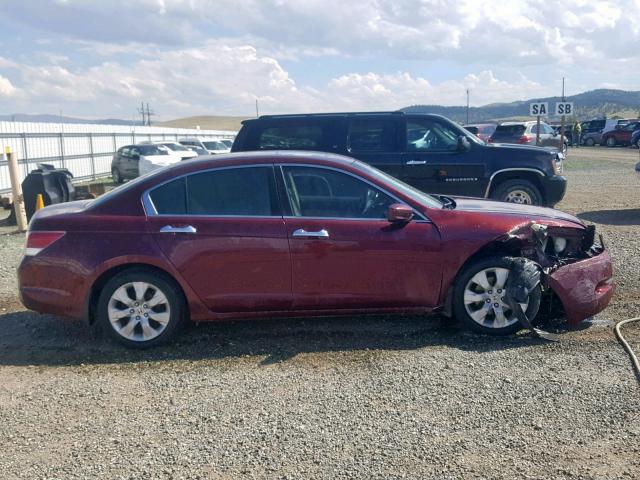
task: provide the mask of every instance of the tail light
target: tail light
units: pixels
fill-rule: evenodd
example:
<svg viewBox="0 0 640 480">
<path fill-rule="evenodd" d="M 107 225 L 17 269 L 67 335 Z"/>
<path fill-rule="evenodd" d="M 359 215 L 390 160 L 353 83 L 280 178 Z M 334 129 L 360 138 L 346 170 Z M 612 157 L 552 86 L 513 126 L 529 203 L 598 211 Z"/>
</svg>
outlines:
<svg viewBox="0 0 640 480">
<path fill-rule="evenodd" d="M 531 136 L 527 135 L 523 135 L 515 141 L 517 142 L 515 143 L 522 144 L 523 144 L 531 142 L 532 138 Z"/>
<path fill-rule="evenodd" d="M 29 231 L 27 234 L 25 255 L 30 256 L 34 256 L 64 236 L 66 232 L 58 231 Z"/>
</svg>

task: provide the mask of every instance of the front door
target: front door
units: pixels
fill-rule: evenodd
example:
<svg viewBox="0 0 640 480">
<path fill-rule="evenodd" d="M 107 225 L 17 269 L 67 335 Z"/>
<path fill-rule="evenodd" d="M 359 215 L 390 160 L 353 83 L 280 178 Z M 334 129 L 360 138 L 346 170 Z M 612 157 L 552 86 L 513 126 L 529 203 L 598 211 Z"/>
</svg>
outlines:
<svg viewBox="0 0 640 480">
<path fill-rule="evenodd" d="M 151 191 L 149 197 L 158 214 L 148 215 L 148 228 L 163 252 L 210 310 L 216 312 L 286 311 L 291 305 L 291 274 L 289 246 L 275 186 L 273 166 L 261 166 L 224 168 L 192 174 L 175 180 Z"/>
<path fill-rule="evenodd" d="M 481 152 L 475 143 L 471 142 L 471 151 L 460 151 L 458 144 L 459 132 L 446 123 L 432 118 L 406 116 L 406 144 L 404 156 L 405 176 L 406 182 L 427 193 L 468 196 L 484 196 L 484 183 L 485 167 Z"/>
<path fill-rule="evenodd" d="M 440 292 L 441 270 L 439 254 L 441 238 L 432 223 L 419 219 L 404 225 L 393 225 L 384 218 L 389 205 L 397 201 L 382 190 L 350 174 L 333 169 L 307 166 L 282 165 L 284 197 L 289 199 L 291 212 L 285 217 L 286 229 L 290 244 L 292 263 L 293 308 L 309 310 L 370 309 L 409 307 L 431 307 L 436 305 Z"/>
</svg>

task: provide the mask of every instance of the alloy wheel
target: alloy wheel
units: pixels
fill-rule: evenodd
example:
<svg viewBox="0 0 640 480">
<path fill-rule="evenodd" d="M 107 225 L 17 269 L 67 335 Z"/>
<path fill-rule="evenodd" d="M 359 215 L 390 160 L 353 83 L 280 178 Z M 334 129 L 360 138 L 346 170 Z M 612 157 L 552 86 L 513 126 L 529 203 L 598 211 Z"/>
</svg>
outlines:
<svg viewBox="0 0 640 480">
<path fill-rule="evenodd" d="M 532 205 L 533 203 L 532 199 L 529 193 L 523 190 L 518 189 L 514 189 L 509 192 L 506 196 L 505 200 L 507 202 L 521 204 Z"/>
<path fill-rule="evenodd" d="M 466 311 L 473 321 L 484 327 L 498 329 L 508 327 L 516 323 L 518 319 L 516 315 L 506 302 L 505 297 L 506 292 L 505 287 L 510 272 L 507 268 L 491 267 L 479 271 L 469 281 L 465 287 L 464 294 L 464 304 Z M 526 311 L 529 303 L 529 298 L 526 303 L 520 304 L 523 310 Z"/>
<path fill-rule="evenodd" d="M 169 300 L 163 291 L 153 284 L 145 282 L 131 282 L 122 285 L 113 292 L 108 303 L 108 317 L 112 327 L 119 335 L 128 340 L 139 342 L 149 341 L 159 336 L 165 329 L 169 322 L 171 313 Z"/>
</svg>

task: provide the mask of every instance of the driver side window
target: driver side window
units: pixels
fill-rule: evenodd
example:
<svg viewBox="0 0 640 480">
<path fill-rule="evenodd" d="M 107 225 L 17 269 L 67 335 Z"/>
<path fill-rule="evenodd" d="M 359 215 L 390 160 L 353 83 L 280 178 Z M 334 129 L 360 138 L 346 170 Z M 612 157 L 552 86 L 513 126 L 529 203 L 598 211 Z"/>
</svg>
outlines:
<svg viewBox="0 0 640 480">
<path fill-rule="evenodd" d="M 396 203 L 394 199 L 371 185 L 350 175 L 333 170 L 309 167 L 285 166 L 283 170 L 286 189 L 290 202 L 293 216 L 302 217 L 384 219 L 390 204 Z"/>
<path fill-rule="evenodd" d="M 406 124 L 407 151 L 430 151 L 434 152 L 439 151 L 454 151 L 458 149 L 458 139 L 459 133 L 453 130 L 446 125 L 436 121 L 427 119 L 415 120 L 417 119 L 409 119 Z"/>
</svg>

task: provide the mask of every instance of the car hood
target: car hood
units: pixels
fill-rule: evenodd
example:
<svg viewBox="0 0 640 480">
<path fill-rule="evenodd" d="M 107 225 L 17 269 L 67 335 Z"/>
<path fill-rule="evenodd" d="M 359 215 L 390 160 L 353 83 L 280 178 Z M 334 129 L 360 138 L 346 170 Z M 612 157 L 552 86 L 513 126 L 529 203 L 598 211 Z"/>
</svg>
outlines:
<svg viewBox="0 0 640 480">
<path fill-rule="evenodd" d="M 492 148 L 498 148 L 502 150 L 515 150 L 520 151 L 525 150 L 534 152 L 539 153 L 543 152 L 547 153 L 552 152 L 556 152 L 559 150 L 554 147 L 548 147 L 529 145 L 525 144 L 505 143 L 495 142 L 497 143 L 486 143 L 486 145 Z"/>
<path fill-rule="evenodd" d="M 580 219 L 567 213 L 551 208 L 541 207 L 480 199 L 461 197 L 456 197 L 456 211 L 466 211 L 484 213 L 489 213 L 508 214 L 528 217 L 532 220 L 539 218 L 544 218 L 568 221 L 581 225 L 583 224 Z"/>
</svg>

